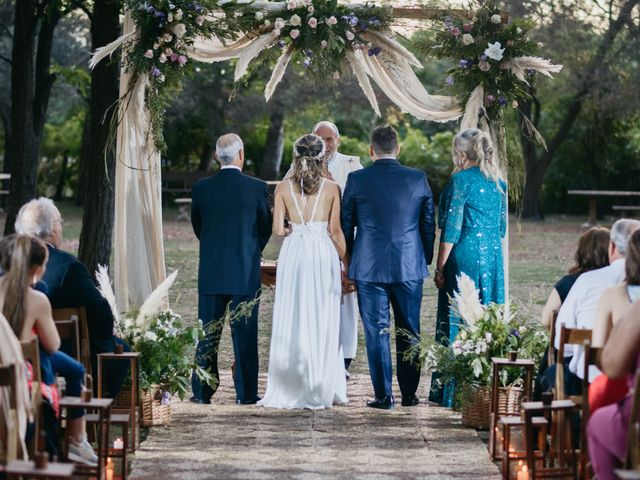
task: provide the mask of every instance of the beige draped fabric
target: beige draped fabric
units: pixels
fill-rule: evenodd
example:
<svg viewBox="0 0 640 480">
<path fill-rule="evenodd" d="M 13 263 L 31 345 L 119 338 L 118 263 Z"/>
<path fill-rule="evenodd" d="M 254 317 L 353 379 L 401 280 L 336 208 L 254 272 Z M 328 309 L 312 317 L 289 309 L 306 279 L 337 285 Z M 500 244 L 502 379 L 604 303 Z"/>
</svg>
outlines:
<svg viewBox="0 0 640 480">
<path fill-rule="evenodd" d="M 0 313 L 0 361 L 0 366 L 17 365 L 18 369 L 18 375 L 16 379 L 17 418 L 10 414 L 8 389 L 0 387 L 0 459 L 11 460 L 16 458 L 27 459 L 28 453 L 24 440 L 27 427 L 27 422 L 32 416 L 31 402 L 28 389 L 24 360 L 20 343 L 5 317 Z M 8 430 L 17 429 L 20 445 L 13 444 L 8 436 Z"/>
<path fill-rule="evenodd" d="M 131 75 L 122 69 L 120 81 L 120 103 L 117 134 L 116 196 L 115 203 L 114 262 L 115 290 L 119 311 L 137 310 L 147 297 L 165 278 L 165 268 L 162 223 L 160 156 L 154 145 L 147 112 L 144 101 L 148 76 L 139 77 L 133 89 L 129 92 Z M 131 16 L 128 12 L 125 17 L 124 36 L 136 30 Z"/>
</svg>

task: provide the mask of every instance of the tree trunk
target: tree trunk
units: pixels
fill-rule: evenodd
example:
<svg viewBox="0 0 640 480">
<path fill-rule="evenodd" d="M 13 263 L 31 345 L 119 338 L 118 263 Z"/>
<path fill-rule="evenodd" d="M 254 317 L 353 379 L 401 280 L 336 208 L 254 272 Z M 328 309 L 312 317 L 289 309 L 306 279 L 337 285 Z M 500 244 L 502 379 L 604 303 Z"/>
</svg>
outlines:
<svg viewBox="0 0 640 480">
<path fill-rule="evenodd" d="M 56 201 L 62 200 L 64 195 L 64 189 L 67 175 L 69 158 L 68 153 L 64 152 L 61 166 L 59 174 L 54 197 Z"/>
<path fill-rule="evenodd" d="M 640 2 L 640 0 L 627 0 L 621 8 L 618 17 L 610 22 L 607 32 L 602 36 L 602 40 L 594 56 L 583 74 L 579 76 L 582 80 L 577 92 L 569 103 L 569 107 L 557 131 L 548 144 L 547 150 L 540 156 L 535 155 L 535 147 L 532 140 L 523 135 L 522 142 L 527 175 L 525 180 L 523 212 L 521 217 L 540 220 L 543 218 L 539 202 L 544 177 L 557 151 L 567 138 L 581 110 L 584 99 L 594 90 L 600 88 L 597 78 L 599 69 L 607 67 L 606 58 L 614 43 L 615 39 L 630 18 L 633 10 Z"/>
<path fill-rule="evenodd" d="M 270 124 L 267 133 L 267 140 L 263 157 L 259 173 L 260 178 L 264 180 L 278 180 L 284 147 L 284 131 L 283 127 L 284 115 L 281 109 L 275 109 L 270 116 Z"/>
<path fill-rule="evenodd" d="M 200 155 L 200 160 L 198 170 L 201 171 L 207 171 L 212 161 L 212 155 L 214 151 L 214 147 L 211 143 L 207 142 L 207 143 L 203 144 L 202 149 Z"/>
<path fill-rule="evenodd" d="M 91 120 L 89 112 L 90 108 L 87 106 L 87 114 L 84 121 L 79 165 L 78 170 L 78 180 L 75 192 L 75 203 L 78 207 L 83 205 L 91 182 L 88 176 L 88 170 L 87 166 L 90 161 L 90 151 L 91 141 L 90 128 Z"/>
<path fill-rule="evenodd" d="M 2 169 L 2 173 L 11 173 L 11 129 L 10 112 L 2 111 L 0 114 L 0 118 L 2 119 L 4 138 L 4 155 Z M 0 207 L 4 209 L 6 206 L 7 199 L 6 195 L 0 195 Z M 1 190 L 10 190 L 10 180 L 4 180 L 1 186 Z"/>
<path fill-rule="evenodd" d="M 102 62 L 92 71 L 90 101 L 90 131 L 89 154 L 85 181 L 90 178 L 91 186 L 85 192 L 83 220 L 79 248 L 79 258 L 92 273 L 96 270 L 98 264 L 108 265 L 111 253 L 114 216 L 115 170 L 115 146 L 110 135 L 111 120 L 115 110 L 113 105 L 119 97 L 118 76 L 118 62 L 115 58 L 108 62 Z M 95 0 L 91 27 L 92 37 L 92 49 L 108 44 L 119 37 L 119 16 L 120 4 L 119 0 Z"/>
</svg>

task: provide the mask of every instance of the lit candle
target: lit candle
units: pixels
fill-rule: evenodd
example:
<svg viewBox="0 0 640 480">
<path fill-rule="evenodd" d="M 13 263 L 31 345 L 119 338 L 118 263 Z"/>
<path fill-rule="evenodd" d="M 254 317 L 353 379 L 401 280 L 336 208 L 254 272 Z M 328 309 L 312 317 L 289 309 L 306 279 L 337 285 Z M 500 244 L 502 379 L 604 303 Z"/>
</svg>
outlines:
<svg viewBox="0 0 640 480">
<path fill-rule="evenodd" d="M 105 471 L 106 475 L 106 480 L 114 480 L 114 468 L 111 457 L 107 457 L 107 462 Z"/>
<path fill-rule="evenodd" d="M 122 450 L 123 448 L 123 440 L 120 438 L 116 438 L 113 443 L 113 448 L 116 450 Z"/>
<path fill-rule="evenodd" d="M 528 468 L 525 464 L 517 474 L 517 480 L 529 480 Z"/>
</svg>

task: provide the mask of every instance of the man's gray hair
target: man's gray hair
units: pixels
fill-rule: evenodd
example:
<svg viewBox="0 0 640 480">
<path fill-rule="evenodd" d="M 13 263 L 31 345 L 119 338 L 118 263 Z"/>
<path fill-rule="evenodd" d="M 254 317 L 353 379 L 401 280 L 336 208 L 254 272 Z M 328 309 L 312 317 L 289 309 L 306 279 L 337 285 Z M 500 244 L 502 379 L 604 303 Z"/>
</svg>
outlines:
<svg viewBox="0 0 640 480">
<path fill-rule="evenodd" d="M 15 224 L 15 229 L 16 233 L 34 236 L 43 239 L 49 239 L 53 234 L 53 226 L 56 220 L 60 218 L 60 213 L 51 199 L 44 197 L 32 200 L 22 206 L 18 213 Z"/>
<path fill-rule="evenodd" d="M 636 230 L 640 229 L 640 221 L 632 219 L 620 219 L 613 224 L 610 234 L 610 241 L 614 244 L 621 255 L 625 255 L 630 237 Z"/>
<path fill-rule="evenodd" d="M 216 156 L 222 165 L 228 165 L 238 158 L 239 153 L 243 148 L 243 143 L 240 137 L 235 134 L 226 134 L 220 137 L 219 137 L 216 143 Z"/>
<path fill-rule="evenodd" d="M 312 133 L 316 134 L 317 130 L 321 128 L 322 127 L 326 127 L 330 129 L 334 132 L 335 136 L 338 137 L 340 136 L 338 128 L 334 123 L 327 121 L 320 121 L 313 127 L 312 132 Z"/>
</svg>

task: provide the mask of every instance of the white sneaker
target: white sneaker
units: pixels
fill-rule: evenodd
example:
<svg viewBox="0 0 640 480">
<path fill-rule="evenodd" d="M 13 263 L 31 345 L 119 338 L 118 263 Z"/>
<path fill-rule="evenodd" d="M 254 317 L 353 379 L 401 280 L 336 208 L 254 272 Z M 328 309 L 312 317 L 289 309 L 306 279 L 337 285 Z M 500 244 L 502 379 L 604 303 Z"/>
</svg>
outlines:
<svg viewBox="0 0 640 480">
<path fill-rule="evenodd" d="M 68 459 L 74 462 L 92 466 L 97 466 L 98 462 L 98 458 L 93 448 L 89 443 L 85 434 L 80 442 L 76 443 L 75 439 L 70 438 L 69 443 Z"/>
</svg>

